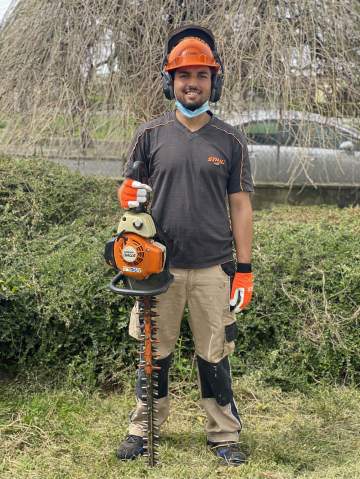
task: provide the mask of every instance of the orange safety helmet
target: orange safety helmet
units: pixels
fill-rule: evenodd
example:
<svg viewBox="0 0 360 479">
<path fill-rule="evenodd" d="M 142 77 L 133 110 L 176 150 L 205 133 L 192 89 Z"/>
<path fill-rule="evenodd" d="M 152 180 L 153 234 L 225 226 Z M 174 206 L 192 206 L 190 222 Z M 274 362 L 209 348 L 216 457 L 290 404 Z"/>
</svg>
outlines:
<svg viewBox="0 0 360 479">
<path fill-rule="evenodd" d="M 195 37 L 187 37 L 182 40 L 173 48 L 168 56 L 164 70 L 168 72 L 175 70 L 182 67 L 195 66 L 207 66 L 217 71 L 219 70 L 220 66 L 216 61 L 213 53 L 209 45 L 199 38 Z"/>
</svg>

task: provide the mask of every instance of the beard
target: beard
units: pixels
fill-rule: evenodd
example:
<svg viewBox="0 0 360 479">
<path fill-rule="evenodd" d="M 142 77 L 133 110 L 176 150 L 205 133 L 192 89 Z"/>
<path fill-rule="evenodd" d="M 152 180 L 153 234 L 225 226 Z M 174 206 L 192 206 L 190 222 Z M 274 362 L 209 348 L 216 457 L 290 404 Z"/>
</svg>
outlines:
<svg viewBox="0 0 360 479">
<path fill-rule="evenodd" d="M 199 98 L 201 99 L 195 101 L 191 100 L 187 100 L 186 95 L 186 93 L 194 91 L 192 92 L 195 92 L 201 94 L 199 91 L 194 89 L 195 90 L 189 90 L 184 94 L 184 98 L 183 100 L 179 100 L 182 105 L 186 108 L 191 111 L 194 111 L 203 105 L 204 103 L 203 99 Z"/>
<path fill-rule="evenodd" d="M 191 111 L 195 111 L 195 110 L 200 107 L 205 103 L 202 101 L 190 102 L 179 100 L 182 105 L 186 108 Z"/>
<path fill-rule="evenodd" d="M 195 111 L 197 108 L 201 107 L 203 103 L 195 103 L 197 104 L 191 103 L 193 104 L 189 104 L 182 102 L 181 102 L 185 108 L 186 106 L 186 108 L 191 111 Z"/>
</svg>

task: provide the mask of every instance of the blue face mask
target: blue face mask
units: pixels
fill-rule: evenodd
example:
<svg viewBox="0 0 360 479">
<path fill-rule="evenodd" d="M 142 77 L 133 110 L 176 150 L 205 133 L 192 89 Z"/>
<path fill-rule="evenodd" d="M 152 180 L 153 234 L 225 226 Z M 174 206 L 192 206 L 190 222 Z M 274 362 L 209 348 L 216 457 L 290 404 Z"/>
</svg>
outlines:
<svg viewBox="0 0 360 479">
<path fill-rule="evenodd" d="M 176 104 L 175 102 L 176 107 L 182 114 L 188 118 L 194 118 L 209 110 L 210 109 L 208 100 L 203 105 L 198 108 L 194 110 L 190 110 L 177 100 L 176 99 Z"/>
</svg>

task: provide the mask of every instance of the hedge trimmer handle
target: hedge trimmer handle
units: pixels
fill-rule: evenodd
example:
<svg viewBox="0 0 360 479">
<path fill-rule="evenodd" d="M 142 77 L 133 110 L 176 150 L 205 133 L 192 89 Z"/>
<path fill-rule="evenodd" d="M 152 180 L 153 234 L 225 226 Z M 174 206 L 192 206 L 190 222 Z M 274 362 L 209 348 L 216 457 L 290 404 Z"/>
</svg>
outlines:
<svg viewBox="0 0 360 479">
<path fill-rule="evenodd" d="M 145 164 L 141 161 L 135 161 L 133 164 L 131 174 L 131 179 L 135 180 L 141 183 L 142 183 L 142 175 Z M 145 204 L 141 203 L 138 207 L 134 208 L 135 212 L 138 213 L 146 212 L 146 209 Z"/>
<path fill-rule="evenodd" d="M 126 276 L 125 276 L 121 270 L 111 281 L 109 287 L 112 292 L 127 296 L 156 296 L 166 292 L 169 286 L 172 282 L 174 278 L 168 271 L 165 270 L 160 273 L 151 275 L 145 283 L 140 280 L 136 280 Z M 124 284 L 123 288 L 116 286 L 122 281 Z"/>
</svg>

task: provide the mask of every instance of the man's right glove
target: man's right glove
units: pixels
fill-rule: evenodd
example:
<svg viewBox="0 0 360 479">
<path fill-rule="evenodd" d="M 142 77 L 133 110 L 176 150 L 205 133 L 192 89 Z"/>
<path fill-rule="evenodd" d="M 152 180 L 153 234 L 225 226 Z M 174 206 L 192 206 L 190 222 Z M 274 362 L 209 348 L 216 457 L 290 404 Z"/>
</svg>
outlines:
<svg viewBox="0 0 360 479">
<path fill-rule="evenodd" d="M 140 203 L 145 203 L 148 199 L 148 193 L 152 191 L 151 186 L 139 182 L 130 178 L 126 178 L 123 182 L 117 192 L 119 202 L 122 208 L 126 209 L 139 207 Z"/>
</svg>

